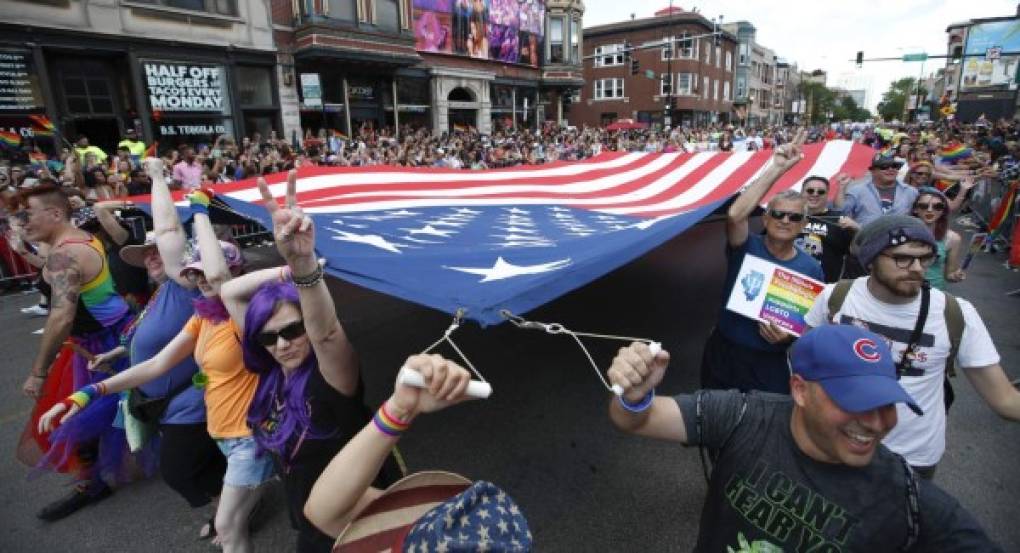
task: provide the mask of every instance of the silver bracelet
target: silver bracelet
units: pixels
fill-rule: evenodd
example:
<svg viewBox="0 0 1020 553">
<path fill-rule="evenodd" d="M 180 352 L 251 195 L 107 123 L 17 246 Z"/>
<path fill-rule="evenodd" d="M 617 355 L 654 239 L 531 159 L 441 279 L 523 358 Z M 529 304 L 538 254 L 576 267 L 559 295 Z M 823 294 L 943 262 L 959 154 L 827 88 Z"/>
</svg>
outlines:
<svg viewBox="0 0 1020 553">
<path fill-rule="evenodd" d="M 296 287 L 301 288 L 308 288 L 313 287 L 323 280 L 324 276 L 324 270 L 322 265 L 317 264 L 316 268 L 310 275 L 300 276 L 292 274 L 291 279 Z"/>
</svg>

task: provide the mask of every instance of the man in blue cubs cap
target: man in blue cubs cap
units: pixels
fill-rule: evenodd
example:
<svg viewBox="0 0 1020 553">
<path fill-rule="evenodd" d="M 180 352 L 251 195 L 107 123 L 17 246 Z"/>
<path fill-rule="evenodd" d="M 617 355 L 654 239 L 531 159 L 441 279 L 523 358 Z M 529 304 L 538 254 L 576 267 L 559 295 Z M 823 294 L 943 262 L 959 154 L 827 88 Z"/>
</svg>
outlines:
<svg viewBox="0 0 1020 553">
<path fill-rule="evenodd" d="M 920 415 L 920 408 L 897 381 L 895 363 L 883 337 L 855 326 L 830 325 L 810 330 L 790 350 L 790 396 L 770 393 L 704 390 L 689 394 L 656 397 L 654 389 L 662 380 L 670 358 L 667 352 L 652 353 L 646 344 L 636 343 L 620 350 L 608 372 L 608 379 L 625 390 L 621 397 L 610 400 L 610 418 L 619 429 L 635 434 L 718 450 L 702 513 L 696 551 L 772 550 L 865 551 L 872 553 L 900 551 L 1001 551 L 959 503 L 927 480 L 918 478 L 905 460 L 881 445 L 882 438 L 897 425 L 896 405 L 902 403 Z"/>
</svg>

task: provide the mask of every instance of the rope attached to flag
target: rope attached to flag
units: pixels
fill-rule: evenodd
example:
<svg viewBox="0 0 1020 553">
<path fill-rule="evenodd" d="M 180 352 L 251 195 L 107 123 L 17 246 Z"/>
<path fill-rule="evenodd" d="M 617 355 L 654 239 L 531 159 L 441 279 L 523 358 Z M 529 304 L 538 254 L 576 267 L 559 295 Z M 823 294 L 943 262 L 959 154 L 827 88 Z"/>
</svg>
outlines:
<svg viewBox="0 0 1020 553">
<path fill-rule="evenodd" d="M 452 335 L 461 325 L 466 310 L 462 308 L 457 310 L 452 323 L 446 330 L 442 336 L 420 353 L 425 354 L 429 353 L 445 341 L 457 353 L 468 368 L 477 376 L 479 380 L 472 380 L 467 387 L 466 393 L 470 396 L 478 398 L 488 398 L 492 392 L 491 386 L 452 339 Z M 427 387 L 420 373 L 405 367 L 401 367 L 398 377 L 398 383 L 423 388 Z"/>
</svg>

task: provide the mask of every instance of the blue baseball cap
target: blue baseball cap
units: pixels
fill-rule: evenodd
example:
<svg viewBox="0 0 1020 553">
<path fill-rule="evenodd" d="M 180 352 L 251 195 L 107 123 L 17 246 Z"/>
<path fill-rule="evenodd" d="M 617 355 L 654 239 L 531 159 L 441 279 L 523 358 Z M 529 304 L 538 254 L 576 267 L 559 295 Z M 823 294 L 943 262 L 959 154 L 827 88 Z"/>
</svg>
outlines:
<svg viewBox="0 0 1020 553">
<path fill-rule="evenodd" d="M 891 404 L 904 403 L 919 416 L 923 415 L 922 410 L 898 382 L 893 358 L 884 338 L 860 327 L 849 325 L 824 325 L 808 332 L 797 340 L 791 351 L 791 371 L 807 381 L 817 382 L 840 408 L 851 413 L 864 412 Z"/>
</svg>

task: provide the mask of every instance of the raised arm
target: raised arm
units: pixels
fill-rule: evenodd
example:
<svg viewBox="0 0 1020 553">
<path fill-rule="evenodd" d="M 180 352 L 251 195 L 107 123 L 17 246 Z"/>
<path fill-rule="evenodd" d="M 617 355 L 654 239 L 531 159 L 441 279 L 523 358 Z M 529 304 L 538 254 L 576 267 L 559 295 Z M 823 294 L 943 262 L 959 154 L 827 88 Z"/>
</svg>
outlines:
<svg viewBox="0 0 1020 553">
<path fill-rule="evenodd" d="M 230 280 L 232 276 L 208 214 L 208 207 L 214 195 L 212 191 L 204 189 L 199 189 L 194 191 L 187 196 L 193 210 L 193 232 L 197 240 L 201 258 L 202 267 L 205 278 L 211 286 L 218 289 L 226 282 Z"/>
<path fill-rule="evenodd" d="M 356 392 L 359 376 L 356 354 L 342 326 L 337 318 L 335 305 L 325 283 L 323 271 L 315 256 L 315 229 L 311 219 L 303 213 L 296 200 L 296 170 L 291 170 L 288 175 L 285 207 L 279 207 L 264 179 L 258 181 L 264 204 L 273 221 L 274 235 L 278 251 L 287 262 L 297 287 L 306 331 L 319 362 L 319 368 L 325 380 L 335 389 L 350 397 Z"/>
<path fill-rule="evenodd" d="M 119 217 L 114 212 L 115 209 L 123 209 L 129 207 L 130 203 L 122 200 L 104 200 L 94 204 L 93 208 L 99 222 L 103 229 L 117 245 L 124 245 L 130 237 L 130 233 L 121 226 Z"/>
<path fill-rule="evenodd" d="M 380 409 L 374 421 L 368 423 L 333 459 L 321 474 L 312 489 L 304 508 L 304 512 L 309 521 L 329 536 L 335 537 L 374 499 L 380 495 L 382 490 L 369 487 L 402 434 L 419 414 L 434 412 L 466 399 L 465 391 L 470 380 L 470 373 L 460 366 L 437 355 L 416 355 L 407 359 L 405 366 L 422 374 L 426 387 L 422 389 L 396 383 L 393 394 Z"/>
<path fill-rule="evenodd" d="M 610 400 L 609 417 L 616 427 L 626 432 L 647 437 L 686 443 L 687 435 L 684 419 L 676 401 L 668 397 L 652 397 L 654 388 L 662 381 L 669 361 L 669 354 L 663 351 L 653 356 L 646 344 L 637 342 L 620 349 L 607 373 L 610 383 L 620 385 L 624 390 L 622 397 L 614 397 Z M 651 402 L 643 407 L 646 400 Z"/>
<path fill-rule="evenodd" d="M 104 380 L 100 384 L 83 387 L 66 400 L 55 405 L 39 419 L 38 428 L 40 433 L 47 433 L 56 426 L 58 418 L 61 424 L 85 407 L 93 396 L 113 394 L 145 384 L 166 373 L 188 356 L 193 354 L 196 342 L 195 337 L 185 330 L 183 330 L 155 356 Z M 85 394 L 89 399 L 83 399 L 81 394 Z M 72 401 L 75 396 L 82 399 Z"/>
<path fill-rule="evenodd" d="M 262 284 L 278 279 L 284 274 L 283 267 L 274 267 L 256 271 L 234 278 L 223 284 L 220 290 L 220 296 L 232 319 L 237 326 L 240 334 L 243 335 L 244 329 L 244 321 L 248 304 L 250 299 Z"/>
<path fill-rule="evenodd" d="M 163 261 L 164 268 L 167 276 L 188 289 L 195 288 L 191 282 L 180 276 L 183 255 L 186 248 L 187 237 L 165 178 L 165 171 L 162 159 L 158 158 L 147 158 L 144 163 L 144 168 L 152 183 L 151 190 L 151 206 L 155 236 L 158 250 Z"/>
<path fill-rule="evenodd" d="M 738 247 L 745 243 L 749 234 L 748 219 L 770 188 L 791 168 L 799 161 L 802 155 L 801 148 L 806 137 L 805 131 L 800 129 L 793 141 L 776 149 L 771 162 L 767 169 L 742 192 L 731 205 L 728 211 L 726 228 L 728 244 L 732 247 Z"/>
</svg>

